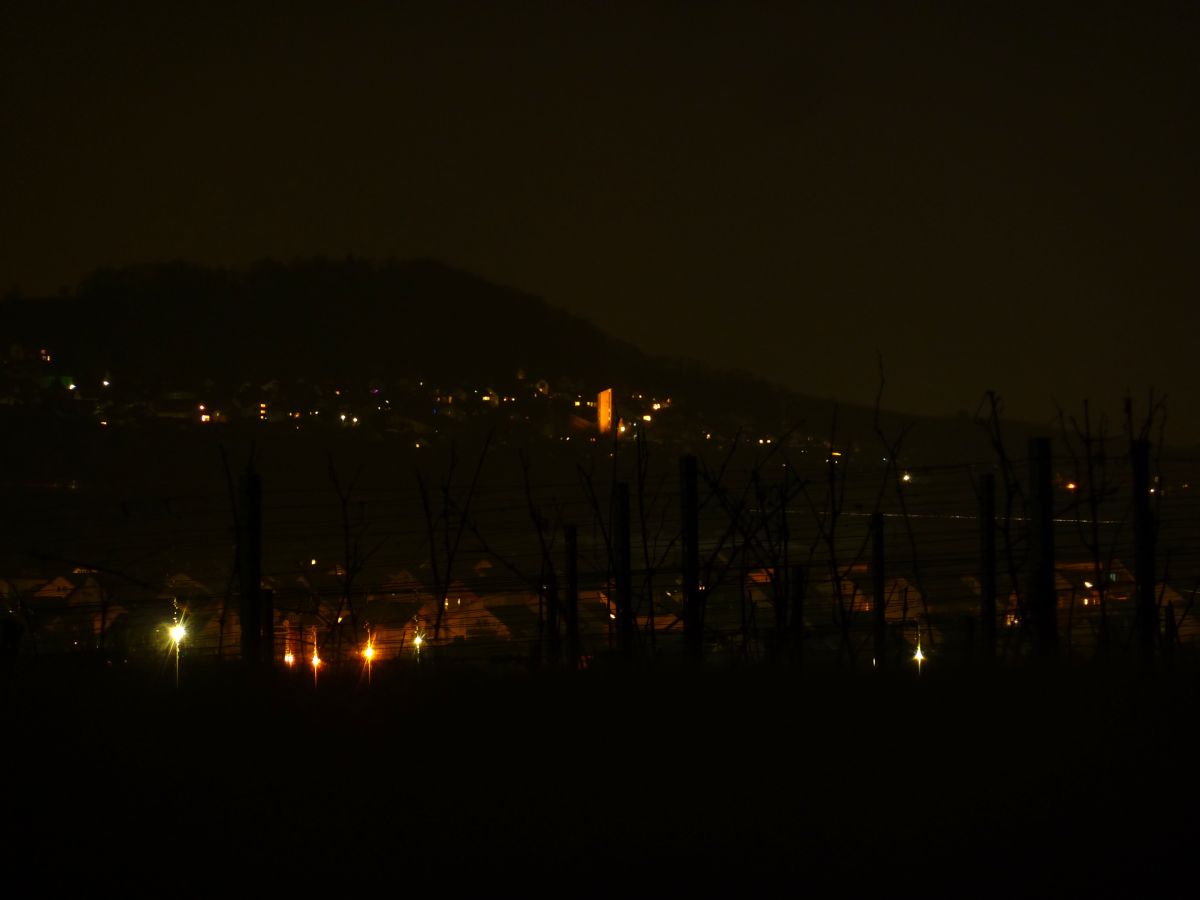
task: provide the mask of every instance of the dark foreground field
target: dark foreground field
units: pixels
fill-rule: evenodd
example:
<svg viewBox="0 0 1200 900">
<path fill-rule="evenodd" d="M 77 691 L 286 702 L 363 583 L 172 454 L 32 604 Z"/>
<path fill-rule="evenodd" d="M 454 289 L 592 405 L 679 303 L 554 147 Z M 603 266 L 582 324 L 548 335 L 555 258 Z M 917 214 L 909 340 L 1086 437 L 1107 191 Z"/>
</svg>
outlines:
<svg viewBox="0 0 1200 900">
<path fill-rule="evenodd" d="M 1191 891 L 1197 870 L 1197 683 L 1194 672 L 1147 676 L 1110 671 L 894 674 L 885 679 L 820 673 L 707 672 L 697 679 L 664 673 L 515 676 L 415 668 L 378 670 L 369 689 L 356 678 L 245 683 L 231 671 L 187 671 L 177 693 L 166 673 L 71 668 L 43 660 L 3 675 L 3 876 L 6 896 L 56 896 L 82 886 L 101 895 L 345 895 L 366 889 L 390 896 L 788 896 L 1152 896 Z"/>
</svg>

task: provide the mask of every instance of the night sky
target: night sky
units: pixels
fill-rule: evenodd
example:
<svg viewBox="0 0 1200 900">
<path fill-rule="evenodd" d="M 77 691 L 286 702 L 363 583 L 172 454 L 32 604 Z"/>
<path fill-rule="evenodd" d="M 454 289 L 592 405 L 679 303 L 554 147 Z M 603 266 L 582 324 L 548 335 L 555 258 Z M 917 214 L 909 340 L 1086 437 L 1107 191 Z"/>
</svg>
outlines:
<svg viewBox="0 0 1200 900">
<path fill-rule="evenodd" d="M 65 4 L 10 2 L 0 12 L 0 288 L 51 294 L 96 266 L 175 258 L 226 264 L 306 255 L 433 256 L 543 297 L 646 349 L 751 370 L 815 395 L 870 403 L 877 387 L 876 348 L 885 355 L 889 407 L 927 413 L 974 411 L 984 390 L 998 389 L 1012 414 L 1044 422 L 1055 398 L 1077 409 L 1085 396 L 1116 411 L 1127 388 L 1142 396 L 1151 385 L 1170 395 L 1169 437 L 1200 442 L 1200 377 L 1192 349 L 1197 339 L 1200 123 L 1200 13 L 1196 4 L 975 4 L 477 3 L 243 4 Z"/>
</svg>

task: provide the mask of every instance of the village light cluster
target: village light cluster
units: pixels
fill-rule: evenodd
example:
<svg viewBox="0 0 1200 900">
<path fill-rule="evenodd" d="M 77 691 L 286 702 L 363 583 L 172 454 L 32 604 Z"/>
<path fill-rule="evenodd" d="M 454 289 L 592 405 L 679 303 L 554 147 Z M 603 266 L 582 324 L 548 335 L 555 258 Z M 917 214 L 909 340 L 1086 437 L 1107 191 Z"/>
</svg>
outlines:
<svg viewBox="0 0 1200 900">
<path fill-rule="evenodd" d="M 78 401 L 95 400 L 92 416 L 99 427 L 119 427 L 146 416 L 168 420 L 183 419 L 205 427 L 235 426 L 241 421 L 254 421 L 270 428 L 286 422 L 289 430 L 299 431 L 317 427 L 322 422 L 348 428 L 370 427 L 377 434 L 402 434 L 415 450 L 437 443 L 432 435 L 447 434 L 467 417 L 497 416 L 523 427 L 543 429 L 544 417 L 525 412 L 530 401 L 549 404 L 551 439 L 562 441 L 589 441 L 593 443 L 607 434 L 628 439 L 653 431 L 656 439 L 667 442 L 689 432 L 710 440 L 722 438 L 708 427 L 686 424 L 683 416 L 675 417 L 672 397 L 642 392 L 617 393 L 610 387 L 588 397 L 575 383 L 551 386 L 545 379 L 531 380 L 518 371 L 515 394 L 494 386 L 475 388 L 404 380 L 385 387 L 372 382 L 361 388 L 275 379 L 253 389 L 248 386 L 222 399 L 186 389 L 152 395 L 135 401 L 112 388 L 124 379 L 137 392 L 138 378 L 113 379 L 110 373 L 94 383 L 92 394 L 67 374 L 53 380 L 55 390 L 66 389 Z M 779 437 L 753 437 L 763 446 L 777 444 Z M 43 363 L 50 363 L 50 350 L 41 348 Z M 481 402 L 467 405 L 468 398 Z"/>
</svg>

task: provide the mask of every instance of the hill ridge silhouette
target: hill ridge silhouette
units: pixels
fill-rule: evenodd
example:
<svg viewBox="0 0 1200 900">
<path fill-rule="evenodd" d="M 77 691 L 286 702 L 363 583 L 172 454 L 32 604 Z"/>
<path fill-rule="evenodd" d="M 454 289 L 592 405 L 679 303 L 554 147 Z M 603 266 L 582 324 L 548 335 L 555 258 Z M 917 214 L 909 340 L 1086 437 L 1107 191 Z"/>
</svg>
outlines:
<svg viewBox="0 0 1200 900">
<path fill-rule="evenodd" d="M 223 387 L 273 380 L 358 384 L 420 378 L 451 386 L 509 384 L 519 372 L 585 393 L 612 386 L 621 391 L 653 391 L 672 396 L 726 424 L 778 430 L 803 422 L 809 434 L 828 436 L 834 400 L 794 391 L 746 372 L 724 371 L 713 362 L 655 356 L 538 297 L 429 257 L 405 260 L 315 256 L 284 262 L 267 258 L 245 266 L 218 266 L 178 260 L 96 269 L 66 296 L 0 302 L 0 327 L 11 340 L 50 348 L 77 378 L 99 378 L 106 373 L 131 373 L 157 389 L 203 383 Z M 939 434 L 932 447 L 958 441 L 969 430 L 976 433 L 968 441 L 978 447 L 979 430 L 963 417 L 941 419 L 884 411 L 880 422 L 891 431 L 904 422 L 932 423 Z M 871 441 L 874 437 L 873 409 L 838 403 L 839 430 L 848 440 Z"/>
</svg>

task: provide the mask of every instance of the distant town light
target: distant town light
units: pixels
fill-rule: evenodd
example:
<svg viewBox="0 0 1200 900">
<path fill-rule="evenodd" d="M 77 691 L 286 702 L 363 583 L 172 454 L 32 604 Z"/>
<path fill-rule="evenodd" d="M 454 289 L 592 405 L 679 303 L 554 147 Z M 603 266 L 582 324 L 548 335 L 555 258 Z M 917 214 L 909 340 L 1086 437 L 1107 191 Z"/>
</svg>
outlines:
<svg viewBox="0 0 1200 900">
<path fill-rule="evenodd" d="M 906 483 L 910 483 L 912 481 L 912 477 L 910 473 L 904 472 L 901 478 L 902 482 Z"/>
<path fill-rule="evenodd" d="M 644 414 L 642 417 L 643 421 L 647 422 L 651 422 L 652 420 L 652 415 L 650 414 Z"/>
<path fill-rule="evenodd" d="M 1074 482 L 1068 482 L 1066 485 L 1066 490 L 1073 491 L 1077 489 L 1077 484 Z"/>
<path fill-rule="evenodd" d="M 284 654 L 283 660 L 286 665 L 290 667 L 294 665 L 295 661 L 295 657 L 293 653 L 289 650 Z"/>
<path fill-rule="evenodd" d="M 110 386 L 110 381 L 106 380 L 102 380 L 102 386 L 106 388 Z"/>
<path fill-rule="evenodd" d="M 68 390 L 72 391 L 76 390 L 77 386 L 74 382 L 71 382 L 68 386 Z"/>
<path fill-rule="evenodd" d="M 1085 580 L 1083 583 L 1086 588 L 1090 589 L 1094 587 L 1093 583 Z"/>
</svg>

